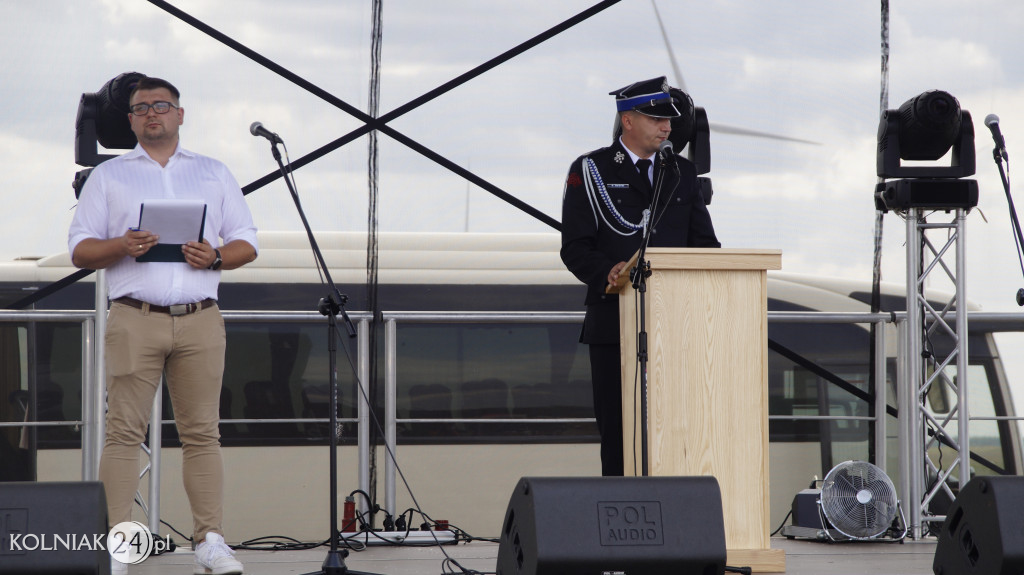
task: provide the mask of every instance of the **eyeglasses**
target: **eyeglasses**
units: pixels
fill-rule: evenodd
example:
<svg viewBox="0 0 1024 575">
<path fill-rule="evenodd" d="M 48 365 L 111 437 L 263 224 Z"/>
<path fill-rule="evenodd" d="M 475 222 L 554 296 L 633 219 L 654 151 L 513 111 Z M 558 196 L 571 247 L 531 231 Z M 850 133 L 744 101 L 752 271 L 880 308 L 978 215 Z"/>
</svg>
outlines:
<svg viewBox="0 0 1024 575">
<path fill-rule="evenodd" d="M 142 103 L 131 106 L 130 109 L 131 113 L 137 116 L 143 116 L 147 114 L 151 108 L 158 114 L 165 114 L 170 111 L 171 108 L 179 108 L 167 101 L 158 101 L 151 104 Z"/>
</svg>

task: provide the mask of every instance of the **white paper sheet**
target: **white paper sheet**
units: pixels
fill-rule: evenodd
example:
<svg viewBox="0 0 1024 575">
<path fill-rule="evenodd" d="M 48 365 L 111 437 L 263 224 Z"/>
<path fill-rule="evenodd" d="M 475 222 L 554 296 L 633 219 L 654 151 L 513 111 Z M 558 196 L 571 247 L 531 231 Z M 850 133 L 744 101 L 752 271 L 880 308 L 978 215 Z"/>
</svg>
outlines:
<svg viewBox="0 0 1024 575">
<path fill-rule="evenodd" d="M 140 210 L 139 228 L 159 235 L 159 244 L 183 244 L 189 241 L 200 241 L 205 217 L 206 204 L 199 200 L 167 199 L 153 199 L 144 201 Z"/>
</svg>

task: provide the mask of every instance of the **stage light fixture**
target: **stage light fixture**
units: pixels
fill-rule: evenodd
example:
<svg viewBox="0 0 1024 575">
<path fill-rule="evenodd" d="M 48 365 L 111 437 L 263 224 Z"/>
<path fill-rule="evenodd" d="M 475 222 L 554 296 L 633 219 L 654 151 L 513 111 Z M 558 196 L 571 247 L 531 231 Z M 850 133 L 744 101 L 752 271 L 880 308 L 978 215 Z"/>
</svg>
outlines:
<svg viewBox="0 0 1024 575">
<path fill-rule="evenodd" d="M 709 173 L 711 168 L 710 135 L 710 127 L 705 109 L 697 106 L 694 110 L 694 131 L 687 149 L 688 159 L 695 164 L 697 169 L 699 190 L 707 206 L 711 203 L 713 192 L 712 182 L 710 177 L 699 175 Z"/>
<path fill-rule="evenodd" d="M 77 199 L 92 168 L 116 156 L 107 154 L 98 154 L 97 142 L 108 149 L 132 149 L 138 142 L 130 127 L 128 105 L 131 92 L 137 83 L 145 75 L 137 72 L 127 72 L 119 75 L 104 84 L 98 92 L 82 94 L 77 112 L 75 128 L 75 158 L 76 164 L 90 169 L 79 171 L 76 175 L 73 185 Z"/>
<path fill-rule="evenodd" d="M 673 145 L 673 149 L 680 153 L 685 149 L 687 158 L 696 166 L 698 175 L 709 173 L 711 168 L 710 139 L 710 128 L 705 108 L 694 106 L 692 98 L 680 89 L 672 87 L 669 91 L 675 101 L 675 105 L 680 112 L 680 116 L 671 119 L 671 132 L 669 138 Z M 713 194 L 712 183 L 710 177 L 699 177 L 698 182 L 701 194 L 706 204 L 710 204 Z"/>
<path fill-rule="evenodd" d="M 879 178 L 905 178 L 877 184 L 875 195 L 876 208 L 882 211 L 889 209 L 900 210 L 916 207 L 942 209 L 971 208 L 978 204 L 977 181 L 961 179 L 975 174 L 976 164 L 974 143 L 975 135 L 973 122 L 969 112 L 961 109 L 959 102 L 946 91 L 930 90 L 908 100 L 896 110 L 888 110 L 883 113 L 879 123 L 876 167 Z M 902 161 L 933 162 L 941 160 L 949 152 L 950 165 L 904 165 Z"/>
<path fill-rule="evenodd" d="M 670 88 L 670 92 L 681 115 L 671 119 L 671 132 L 668 139 L 672 142 L 674 150 L 680 153 L 686 148 L 688 159 L 696 165 L 699 174 L 704 174 L 710 172 L 710 150 L 709 135 L 710 131 L 706 112 L 704 108 L 695 107 L 690 96 L 678 88 Z"/>
</svg>

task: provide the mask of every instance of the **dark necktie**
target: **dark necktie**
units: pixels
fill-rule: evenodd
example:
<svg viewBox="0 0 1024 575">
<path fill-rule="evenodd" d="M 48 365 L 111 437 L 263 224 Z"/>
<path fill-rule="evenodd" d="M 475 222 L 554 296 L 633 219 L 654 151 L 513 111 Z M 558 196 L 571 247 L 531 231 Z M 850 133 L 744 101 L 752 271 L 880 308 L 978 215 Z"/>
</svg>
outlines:
<svg viewBox="0 0 1024 575">
<path fill-rule="evenodd" d="M 641 159 L 636 162 L 636 166 L 641 176 L 649 183 L 651 182 L 649 174 L 652 163 L 651 160 L 645 159 Z"/>
</svg>

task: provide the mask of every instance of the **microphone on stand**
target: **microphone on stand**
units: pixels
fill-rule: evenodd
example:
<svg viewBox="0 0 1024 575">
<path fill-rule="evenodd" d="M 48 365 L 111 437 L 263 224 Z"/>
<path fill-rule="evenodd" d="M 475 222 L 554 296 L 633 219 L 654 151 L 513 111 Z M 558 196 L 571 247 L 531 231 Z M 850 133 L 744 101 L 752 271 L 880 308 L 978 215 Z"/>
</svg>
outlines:
<svg viewBox="0 0 1024 575">
<path fill-rule="evenodd" d="M 989 128 L 992 133 L 993 139 L 995 143 L 995 153 L 999 154 L 1004 160 L 1008 161 L 1008 155 L 1006 149 L 1005 141 L 1001 133 L 998 116 L 994 114 L 990 114 L 984 119 L 984 124 Z"/>
<path fill-rule="evenodd" d="M 666 139 L 660 144 L 658 153 L 660 161 L 662 167 L 666 166 L 674 153 L 672 141 Z"/>
<path fill-rule="evenodd" d="M 261 136 L 267 139 L 273 143 L 283 144 L 283 141 L 279 135 L 270 131 L 263 126 L 261 122 L 257 121 L 250 125 L 250 133 L 255 136 Z"/>
<path fill-rule="evenodd" d="M 998 116 L 990 113 L 984 120 L 984 124 L 990 129 L 995 145 L 993 156 L 999 170 L 1009 207 L 1011 224 L 1013 230 L 1015 234 L 1015 240 L 1018 256 L 1022 255 L 1021 251 L 1024 247 L 1024 240 L 1010 191 L 1009 182 L 1001 160 L 1008 162 L 1008 155 L 1006 150 L 1005 141 L 1001 133 Z M 1016 291 L 1015 299 L 1018 306 L 1024 307 L 1024 287 Z M 1024 273 L 1024 263 L 1022 263 L 1022 273 Z"/>
</svg>

